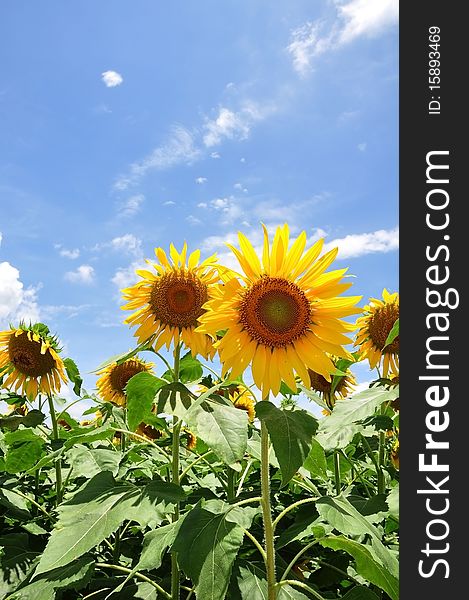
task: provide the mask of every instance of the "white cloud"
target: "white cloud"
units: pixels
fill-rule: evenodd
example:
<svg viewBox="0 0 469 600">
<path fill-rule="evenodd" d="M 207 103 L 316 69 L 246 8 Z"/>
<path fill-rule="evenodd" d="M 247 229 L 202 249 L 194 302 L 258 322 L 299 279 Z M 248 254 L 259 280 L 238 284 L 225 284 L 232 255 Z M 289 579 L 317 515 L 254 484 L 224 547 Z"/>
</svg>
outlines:
<svg viewBox="0 0 469 600">
<path fill-rule="evenodd" d="M 386 253 L 392 251 L 397 250 L 399 246 L 399 230 L 398 227 L 390 230 L 378 230 L 374 232 L 348 235 L 343 238 L 339 238 L 327 243 L 324 250 L 328 250 L 337 247 L 339 248 L 338 258 L 342 259 L 349 258 L 353 258 L 372 253 Z"/>
<path fill-rule="evenodd" d="M 175 202 L 171 200 L 163 202 L 163 206 L 171 206 L 176 205 L 176 202 Z"/>
<path fill-rule="evenodd" d="M 265 106 L 261 107 L 253 102 L 246 102 L 240 110 L 235 112 L 225 107 L 220 107 L 217 118 L 209 120 L 205 123 L 205 133 L 203 137 L 203 141 L 206 147 L 212 147 L 219 144 L 225 139 L 232 139 L 243 140 L 248 137 L 252 126 L 255 122 L 262 120 L 276 110 L 274 106 Z"/>
<path fill-rule="evenodd" d="M 198 218 L 193 215 L 188 215 L 185 220 L 191 225 L 194 226 L 201 225 L 202 223 L 202 221 Z"/>
<path fill-rule="evenodd" d="M 241 157 L 240 160 L 241 163 L 245 163 L 246 161 L 247 160 L 243 157 Z"/>
<path fill-rule="evenodd" d="M 292 32 L 291 40 L 286 50 L 291 54 L 294 69 L 303 76 L 312 70 L 314 59 L 328 51 L 335 50 L 362 36 L 375 36 L 398 22 L 398 0 L 350 0 L 346 3 L 335 1 L 336 15 L 334 21 L 327 23 L 322 20 L 306 23 Z"/>
<path fill-rule="evenodd" d="M 219 214 L 219 223 L 222 225 L 226 225 L 231 224 L 235 221 L 239 220 L 243 213 L 243 208 L 234 196 L 229 196 L 231 197 L 216 198 L 207 203 L 203 202 L 199 203 L 198 207 L 214 211 Z"/>
<path fill-rule="evenodd" d="M 221 158 L 221 155 L 217 152 L 212 152 L 210 155 L 211 158 L 213 159 L 217 159 Z"/>
<path fill-rule="evenodd" d="M 362 152 L 365 152 L 367 148 L 367 144 L 366 142 L 362 142 L 357 145 L 358 150 Z"/>
<path fill-rule="evenodd" d="M 95 272 L 93 267 L 89 265 L 81 265 L 74 271 L 69 271 L 64 274 L 64 279 L 72 283 L 84 284 L 88 285 L 92 283 L 95 279 Z"/>
<path fill-rule="evenodd" d="M 118 209 L 118 217 L 123 218 L 128 218 L 132 217 L 138 213 L 141 209 L 145 199 L 145 196 L 142 194 L 138 194 L 130 197 L 120 203 Z"/>
<path fill-rule="evenodd" d="M 54 248 L 58 250 L 60 256 L 73 260 L 79 257 L 80 255 L 80 251 L 78 248 L 72 249 L 68 249 L 63 247 L 62 244 L 54 244 Z"/>
<path fill-rule="evenodd" d="M 114 275 L 111 280 L 119 289 L 125 288 L 130 286 L 134 284 L 139 279 L 135 272 L 138 269 L 149 268 L 144 261 L 143 256 L 130 264 L 126 267 L 122 267 L 116 270 Z"/>
<path fill-rule="evenodd" d="M 188 130 L 181 126 L 176 126 L 172 128 L 170 135 L 163 144 L 155 149 L 146 157 L 139 162 L 134 163 L 130 167 L 129 173 L 119 177 L 114 186 L 116 190 L 124 190 L 140 181 L 149 171 L 158 170 L 163 170 L 184 163 L 189 164 L 195 160 L 199 155 L 200 151 L 196 146 L 194 135 Z"/>
<path fill-rule="evenodd" d="M 205 177 L 197 177 L 195 180 L 196 183 L 199 184 L 203 184 L 207 182 L 207 178 Z"/>
<path fill-rule="evenodd" d="M 107 87 L 115 87 L 120 85 L 123 83 L 123 79 L 122 75 L 117 72 L 112 70 L 109 70 L 102 73 L 102 80 Z"/>
<path fill-rule="evenodd" d="M 40 317 L 40 310 L 37 301 L 37 288 L 30 287 L 25 289 L 24 285 L 20 279 L 20 272 L 8 262 L 2 262 L 0 265 L 0 323 L 5 327 L 9 322 L 16 323 L 22 320 L 34 322 L 38 321 Z"/>
<path fill-rule="evenodd" d="M 97 253 L 108 248 L 114 252 L 132 254 L 138 256 L 142 255 L 142 241 L 134 235 L 129 233 L 124 234 L 124 235 L 116 237 L 109 241 L 97 244 L 91 249 Z"/>
</svg>

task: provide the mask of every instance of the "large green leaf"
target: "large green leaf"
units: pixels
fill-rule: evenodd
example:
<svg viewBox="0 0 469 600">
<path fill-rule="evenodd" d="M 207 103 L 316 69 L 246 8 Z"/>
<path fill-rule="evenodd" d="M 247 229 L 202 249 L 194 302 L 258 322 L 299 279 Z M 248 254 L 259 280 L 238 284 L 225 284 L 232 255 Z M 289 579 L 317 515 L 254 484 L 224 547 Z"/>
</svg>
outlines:
<svg viewBox="0 0 469 600">
<path fill-rule="evenodd" d="M 65 441 L 63 446 L 65 450 L 71 448 L 73 445 L 81 443 L 89 443 L 106 439 L 110 439 L 114 435 L 114 431 L 109 420 L 99 427 L 96 427 L 92 425 L 85 427 L 81 427 L 73 430 L 69 436 Z"/>
<path fill-rule="evenodd" d="M 380 387 L 375 387 L 363 391 L 352 396 L 352 397 L 336 403 L 331 414 L 321 420 L 317 436 L 318 440 L 325 450 L 339 448 L 343 448 L 349 444 L 356 432 L 363 429 L 359 422 L 372 415 L 378 406 L 385 402 L 391 401 L 398 397 L 398 390 L 387 390 Z"/>
<path fill-rule="evenodd" d="M 191 352 L 187 352 L 180 360 L 179 371 L 179 380 L 183 383 L 189 383 L 198 380 L 202 377 L 203 373 L 203 369 L 201 364 L 198 359 L 192 356 Z"/>
<path fill-rule="evenodd" d="M 0 546 L 2 550 L 0 554 L 0 598 L 5 598 L 7 594 L 15 590 L 18 586 L 27 576 L 32 568 L 33 562 L 37 557 L 40 552 L 34 551 L 30 548 L 28 533 L 10 533 L 0 539 Z"/>
<path fill-rule="evenodd" d="M 399 520 L 399 484 L 392 488 L 387 497 L 387 503 L 389 507 L 389 512 L 395 519 Z"/>
<path fill-rule="evenodd" d="M 78 443 L 67 452 L 67 459 L 72 468 L 72 474 L 74 478 L 81 477 L 91 478 L 101 471 L 110 471 L 114 476 L 117 474 L 122 454 L 115 450 L 100 448 L 89 448 Z"/>
<path fill-rule="evenodd" d="M 231 574 L 232 566 L 244 538 L 244 531 L 238 524 L 227 518 L 229 507 L 223 512 L 213 513 L 206 508 L 198 504 L 187 514 L 173 544 L 172 549 L 178 553 L 178 561 L 181 568 L 187 576 L 191 578 L 195 585 L 196 597 L 205 600 L 224 600 Z M 240 508 L 237 517 L 243 519 L 243 512 Z"/>
<path fill-rule="evenodd" d="M 56 591 L 71 589 L 77 590 L 85 586 L 91 579 L 94 569 L 94 559 L 89 557 L 82 557 L 76 561 L 35 578 L 31 583 L 17 590 L 9 596 L 7 600 L 54 600 L 56 597 Z"/>
<path fill-rule="evenodd" d="M 227 464 L 232 464 L 242 459 L 247 448 L 248 430 L 248 416 L 246 411 L 235 408 L 231 403 L 227 404 L 213 400 L 206 400 L 200 404 L 194 405 L 186 414 L 185 419 L 190 429 L 208 445 L 217 455 L 223 461 Z"/>
<path fill-rule="evenodd" d="M 167 382 L 146 372 L 142 372 L 133 376 L 128 382 L 126 387 L 127 401 L 127 416 L 129 429 L 133 431 L 137 428 L 140 423 L 144 422 L 146 417 L 152 414 L 151 409 L 157 393 Z"/>
<path fill-rule="evenodd" d="M 8 429 L 11 431 L 14 431 L 18 429 L 19 425 L 22 425 L 26 427 L 35 427 L 42 423 L 45 418 L 45 414 L 40 411 L 36 409 L 32 409 L 25 415 L 18 415 L 16 414 L 8 415 L 4 417 L 0 417 L 0 427 Z"/>
<path fill-rule="evenodd" d="M 137 570 L 148 570 L 157 569 L 161 566 L 163 555 L 166 549 L 172 545 L 178 533 L 180 527 L 183 521 L 182 518 L 175 522 L 158 528 L 145 534 L 143 543 L 143 547 L 139 562 L 136 567 Z"/>
<path fill-rule="evenodd" d="M 10 444 L 7 452 L 5 456 L 5 470 L 10 473 L 17 473 L 28 470 L 38 461 L 42 454 L 45 440 L 33 433 L 32 429 L 19 429 L 5 435 L 6 444 Z"/>
<path fill-rule="evenodd" d="M 356 564 L 357 572 L 368 581 L 376 585 L 386 592 L 392 600 L 398 600 L 399 594 L 399 585 L 398 578 L 391 574 L 388 569 L 374 559 L 370 551 L 365 545 L 341 536 L 333 536 L 319 541 L 322 546 L 330 548 L 334 550 L 342 550 L 351 555 L 354 559 Z"/>
<path fill-rule="evenodd" d="M 386 547 L 382 544 L 380 535 L 378 531 L 342 494 L 333 498 L 325 496 L 319 499 L 316 503 L 316 509 L 324 520 L 330 524 L 341 533 L 348 535 L 362 535 L 367 534 L 371 536 L 372 546 L 372 550 L 375 554 L 378 561 L 394 576 L 398 577 L 399 569 L 397 560 Z"/>
<path fill-rule="evenodd" d="M 241 595 L 240 600 L 267 600 L 268 596 L 266 579 L 258 576 L 251 569 L 240 567 L 240 575 L 238 578 L 238 585 Z M 281 586 L 277 593 L 277 600 L 308 600 L 307 596 L 292 587 L 288 584 Z"/>
<path fill-rule="evenodd" d="M 327 470 L 327 463 L 324 450 L 318 441 L 313 437 L 311 449 L 303 465 L 303 467 L 309 471 L 313 477 L 317 477 L 324 480 L 328 479 Z"/>
<path fill-rule="evenodd" d="M 74 384 L 73 389 L 76 395 L 79 396 L 80 394 L 83 381 L 78 368 L 75 362 L 70 358 L 65 358 L 63 362 L 67 373 L 68 379 Z"/>
<path fill-rule="evenodd" d="M 279 463 L 282 476 L 282 487 L 288 483 L 303 464 L 311 449 L 313 436 L 317 430 L 318 422 L 313 416 L 302 410 L 280 410 L 272 403 L 268 401 L 262 401 L 256 404 L 256 414 L 260 420 L 265 422 Z"/>
<path fill-rule="evenodd" d="M 116 530 L 124 520 L 135 520 L 145 526 L 149 519 L 149 513 L 153 513 L 157 504 L 162 501 L 174 502 L 183 499 L 185 495 L 181 488 L 173 484 L 160 481 L 150 482 L 143 490 L 130 483 L 116 483 L 109 470 L 96 475 L 75 494 L 70 500 L 59 507 L 59 519 L 42 556 L 36 572 L 38 574 L 63 566 L 78 558 L 98 544 Z"/>
</svg>

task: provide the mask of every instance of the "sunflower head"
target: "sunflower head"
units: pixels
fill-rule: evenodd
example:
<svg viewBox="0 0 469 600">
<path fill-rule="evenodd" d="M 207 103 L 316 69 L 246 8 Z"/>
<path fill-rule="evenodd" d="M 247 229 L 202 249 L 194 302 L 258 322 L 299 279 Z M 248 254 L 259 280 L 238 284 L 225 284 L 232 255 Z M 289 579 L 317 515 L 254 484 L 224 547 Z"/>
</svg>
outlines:
<svg viewBox="0 0 469 600">
<path fill-rule="evenodd" d="M 342 347 L 352 341 L 343 334 L 356 329 L 341 318 L 360 312 L 355 306 L 361 297 L 338 298 L 352 284 L 341 282 L 347 269 L 325 272 L 337 255 L 337 248 L 320 255 L 324 243 L 321 239 L 306 250 L 307 236 L 303 231 L 291 245 L 287 224 L 277 229 L 271 245 L 265 226 L 262 258 L 258 257 L 251 243 L 242 233 L 238 233 L 240 249 L 229 245 L 239 262 L 243 273 L 215 288 L 205 306 L 206 312 L 199 318 L 201 325 L 196 331 L 209 334 L 215 339 L 217 331 L 226 330 L 225 335 L 215 343 L 223 366 L 223 375 L 230 371 L 233 378 L 239 377 L 250 364 L 254 381 L 265 397 L 271 390 L 277 396 L 282 379 L 290 389 L 296 389 L 295 373 L 307 387 L 310 383 L 308 369 L 314 370 L 330 382 L 334 366 L 327 353 L 352 360 L 351 354 Z"/>
<path fill-rule="evenodd" d="M 399 375 L 399 335 L 390 344 L 386 345 L 388 337 L 399 316 L 399 296 L 398 292 L 390 294 L 385 288 L 381 299 L 371 298 L 369 305 L 364 307 L 365 312 L 357 321 L 358 332 L 355 345 L 359 347 L 362 359 L 368 359 L 371 369 L 382 365 L 382 375 L 385 379 L 389 373 L 392 377 Z"/>
<path fill-rule="evenodd" d="M 162 432 L 151 425 L 142 422 L 138 426 L 135 432 L 143 437 L 153 441 L 162 437 Z"/>
<path fill-rule="evenodd" d="M 141 270 L 135 271 L 141 280 L 131 287 L 123 290 L 123 296 L 127 302 L 122 309 L 135 311 L 124 321 L 129 325 L 138 327 L 134 333 L 140 344 L 150 339 L 157 352 L 165 343 L 169 350 L 171 343 L 178 344 L 181 340 L 193 355 L 200 354 L 206 358 L 213 356 L 215 352 L 210 338 L 206 335 L 195 331 L 199 318 L 205 313 L 204 306 L 208 299 L 210 286 L 221 279 L 214 255 L 199 264 L 200 251 L 196 250 L 187 257 L 187 247 L 185 243 L 180 254 L 171 243 L 169 257 L 162 248 L 155 248 L 157 262 L 146 261 L 152 266 L 153 271 Z"/>
<path fill-rule="evenodd" d="M 52 395 L 59 392 L 62 384 L 67 382 L 64 363 L 59 355 L 60 351 L 57 338 L 50 334 L 48 327 L 41 323 L 28 326 L 22 323 L 19 327 L 0 332 L 0 373 L 7 378 L 3 383 L 4 388 L 19 391 L 30 399 L 34 399 L 38 393 Z"/>
<path fill-rule="evenodd" d="M 188 429 L 186 427 L 184 430 L 184 434 L 186 438 L 186 445 L 187 449 L 191 450 L 195 449 L 195 448 L 197 444 L 197 438 L 195 434 Z"/>
<path fill-rule="evenodd" d="M 337 400 L 346 398 L 353 390 L 356 385 L 356 381 L 351 371 L 348 369 L 345 371 L 346 375 L 339 378 L 334 390 L 332 390 L 333 385 L 333 381 L 327 381 L 322 375 L 311 370 L 309 370 L 311 389 L 318 393 L 323 399 L 330 410 L 332 410 Z M 339 361 L 338 357 L 330 356 L 333 363 L 336 368 Z"/>
<path fill-rule="evenodd" d="M 110 402 L 119 406 L 125 406 L 126 402 L 126 394 L 125 389 L 128 382 L 134 375 L 143 372 L 151 372 L 154 365 L 136 358 L 133 358 L 119 364 L 116 362 L 109 365 L 98 371 L 98 375 L 101 375 L 97 382 L 97 388 L 99 394 L 103 400 Z"/>
</svg>

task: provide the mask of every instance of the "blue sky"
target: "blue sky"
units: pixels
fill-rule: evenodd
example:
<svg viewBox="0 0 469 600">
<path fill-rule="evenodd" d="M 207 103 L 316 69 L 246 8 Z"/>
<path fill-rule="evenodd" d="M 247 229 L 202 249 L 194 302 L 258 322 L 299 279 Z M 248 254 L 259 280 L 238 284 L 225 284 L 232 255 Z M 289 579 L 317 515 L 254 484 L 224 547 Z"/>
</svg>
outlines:
<svg viewBox="0 0 469 600">
<path fill-rule="evenodd" d="M 3 58 L 0 94 L 0 326 L 25 318 L 41 319 L 59 334 L 68 355 L 77 361 L 91 389 L 96 378 L 88 373 L 108 357 L 133 347 L 132 333 L 122 322 L 119 288 L 135 282 L 134 268 L 153 255 L 153 247 L 188 242 L 190 248 L 200 247 L 205 255 L 217 251 L 223 259 L 228 255 L 224 245 L 241 229 L 258 245 L 261 220 L 271 228 L 286 221 L 296 234 L 304 228 L 312 240 L 325 235 L 326 244 L 340 247 L 338 263 L 355 275 L 353 292 L 367 298 L 381 294 L 382 288 L 398 289 L 398 53 L 397 0 L 328 0 L 287 2 L 191 0 L 162 3 L 147 0 L 53 1 L 4 3 L 0 11 L 0 51 Z M 364 365 L 359 368 L 361 379 L 371 378 Z"/>
</svg>

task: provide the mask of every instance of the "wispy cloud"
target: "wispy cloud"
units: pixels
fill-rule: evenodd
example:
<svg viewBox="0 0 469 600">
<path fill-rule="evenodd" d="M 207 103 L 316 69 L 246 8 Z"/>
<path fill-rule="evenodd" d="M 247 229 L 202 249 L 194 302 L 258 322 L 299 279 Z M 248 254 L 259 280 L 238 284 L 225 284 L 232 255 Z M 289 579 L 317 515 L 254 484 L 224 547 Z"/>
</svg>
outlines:
<svg viewBox="0 0 469 600">
<path fill-rule="evenodd" d="M 133 284 L 139 279 L 135 272 L 137 269 L 148 268 L 144 260 L 143 255 L 125 267 L 121 267 L 117 269 L 114 275 L 111 280 L 114 285 L 116 285 L 119 290 L 128 287 Z"/>
<path fill-rule="evenodd" d="M 126 190 L 132 185 L 138 183 L 149 171 L 156 170 L 163 170 L 181 164 L 190 164 L 199 156 L 200 151 L 196 146 L 194 135 L 191 131 L 181 126 L 174 126 L 164 143 L 140 161 L 132 164 L 128 174 L 120 176 L 114 185 L 115 189 L 120 190 Z"/>
<path fill-rule="evenodd" d="M 95 278 L 95 271 L 93 267 L 89 265 L 81 265 L 74 271 L 69 271 L 64 274 L 64 279 L 72 283 L 88 285 L 94 282 Z"/>
<path fill-rule="evenodd" d="M 335 2 L 336 12 L 335 19 L 329 22 L 322 20 L 306 23 L 293 31 L 287 50 L 291 56 L 294 69 L 301 75 L 304 76 L 313 69 L 315 59 L 326 52 L 335 50 L 362 36 L 376 36 L 397 23 L 398 19 L 398 0 L 351 0 L 345 3 Z"/>
<path fill-rule="evenodd" d="M 123 253 L 139 256 L 142 254 L 142 241 L 134 235 L 130 233 L 127 233 L 123 235 L 116 237 L 109 241 L 97 244 L 91 249 L 95 252 L 99 252 L 106 249 L 114 252 Z"/>
<path fill-rule="evenodd" d="M 115 87 L 121 85 L 123 82 L 123 78 L 121 74 L 113 70 L 109 70 L 102 73 L 101 77 L 104 84 L 109 88 Z"/>
<path fill-rule="evenodd" d="M 59 251 L 58 252 L 60 256 L 73 260 L 78 258 L 80 255 L 80 251 L 78 248 L 72 249 L 68 249 L 63 247 L 62 244 L 54 244 L 54 248 Z"/>
<path fill-rule="evenodd" d="M 348 235 L 342 238 L 335 239 L 325 245 L 326 250 L 338 247 L 339 251 L 338 258 L 342 259 L 349 258 L 354 258 L 368 254 L 375 253 L 385 253 L 397 250 L 399 246 L 399 230 L 397 226 L 396 228 L 389 230 L 378 230 L 370 233 L 354 234 Z"/>
<path fill-rule="evenodd" d="M 197 177 L 195 180 L 196 183 L 201 185 L 207 182 L 207 178 L 205 177 Z"/>
<path fill-rule="evenodd" d="M 20 273 L 18 269 L 13 266 L 8 262 L 0 262 L 0 324 L 5 327 L 10 322 L 17 324 L 21 320 L 35 322 L 39 320 L 40 316 L 40 311 L 37 299 L 37 295 L 38 287 L 33 287 L 25 288 L 23 283 L 20 278 Z"/>
<path fill-rule="evenodd" d="M 234 111 L 225 107 L 220 107 L 217 115 L 214 119 L 206 121 L 204 128 L 203 142 L 205 146 L 209 148 L 219 144 L 226 139 L 230 139 L 245 140 L 249 135 L 253 124 L 263 119 L 276 110 L 274 106 L 261 106 L 252 102 L 247 102 L 240 110 Z"/>
<path fill-rule="evenodd" d="M 142 194 L 136 194 L 119 203 L 118 208 L 117 216 L 120 218 L 130 218 L 134 216 L 140 212 L 143 204 L 145 200 L 145 196 Z"/>
</svg>

